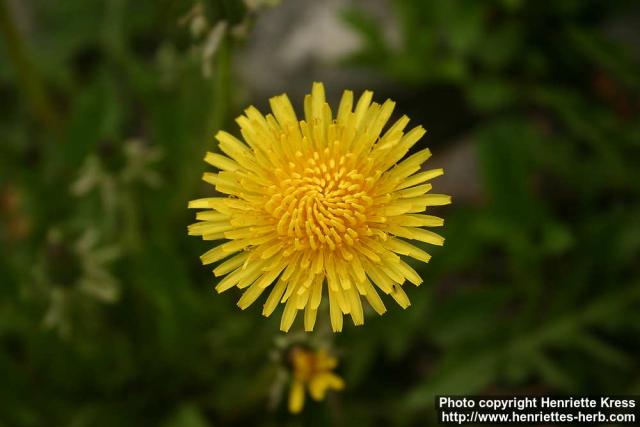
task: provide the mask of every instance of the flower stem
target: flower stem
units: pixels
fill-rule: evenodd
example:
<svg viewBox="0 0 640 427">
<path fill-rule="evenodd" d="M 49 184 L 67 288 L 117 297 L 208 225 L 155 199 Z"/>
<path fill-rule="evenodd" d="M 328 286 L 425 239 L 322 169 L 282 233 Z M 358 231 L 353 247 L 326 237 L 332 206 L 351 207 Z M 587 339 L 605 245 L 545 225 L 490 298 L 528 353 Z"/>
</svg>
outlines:
<svg viewBox="0 0 640 427">
<path fill-rule="evenodd" d="M 57 131 L 59 127 L 59 119 L 35 67 L 28 57 L 26 44 L 15 23 L 11 12 L 6 0 L 0 0 L 0 33 L 5 42 L 8 57 L 10 62 L 12 62 L 17 78 L 20 87 L 26 97 L 31 109 L 39 122 L 46 128 Z"/>
</svg>

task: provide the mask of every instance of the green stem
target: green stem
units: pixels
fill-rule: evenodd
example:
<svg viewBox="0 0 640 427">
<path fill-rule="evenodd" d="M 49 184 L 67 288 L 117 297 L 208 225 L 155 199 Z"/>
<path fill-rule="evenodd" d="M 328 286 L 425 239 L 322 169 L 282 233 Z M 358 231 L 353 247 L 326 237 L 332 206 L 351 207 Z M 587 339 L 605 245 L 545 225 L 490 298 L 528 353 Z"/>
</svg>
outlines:
<svg viewBox="0 0 640 427">
<path fill-rule="evenodd" d="M 231 97 L 231 62 L 232 57 L 231 53 L 232 49 L 231 45 L 231 41 L 227 35 L 221 42 L 216 56 L 217 62 L 213 77 L 214 103 L 211 119 L 211 129 L 218 130 L 223 126 L 230 109 Z"/>
<path fill-rule="evenodd" d="M 48 129 L 58 130 L 59 126 L 59 122 L 56 111 L 47 94 L 37 71 L 29 59 L 27 53 L 27 46 L 14 21 L 10 10 L 6 0 L 0 0 L 0 33 L 5 41 L 8 59 L 13 63 L 15 72 L 17 76 L 18 82 L 35 116 L 44 127 Z"/>
<path fill-rule="evenodd" d="M 232 94 L 231 90 L 232 82 L 231 69 L 233 49 L 232 42 L 229 37 L 225 35 L 215 56 L 215 65 L 212 78 L 212 110 L 207 120 L 206 134 L 209 135 L 221 129 L 224 125 L 228 117 L 231 110 Z M 195 189 L 200 182 L 201 176 L 193 172 L 190 178 L 186 179 L 182 189 L 176 194 L 180 202 L 174 205 L 183 210 L 189 196 L 193 195 Z M 211 143 L 210 139 L 203 137 L 201 144 L 194 144 L 192 157 L 193 161 L 198 161 Z"/>
</svg>

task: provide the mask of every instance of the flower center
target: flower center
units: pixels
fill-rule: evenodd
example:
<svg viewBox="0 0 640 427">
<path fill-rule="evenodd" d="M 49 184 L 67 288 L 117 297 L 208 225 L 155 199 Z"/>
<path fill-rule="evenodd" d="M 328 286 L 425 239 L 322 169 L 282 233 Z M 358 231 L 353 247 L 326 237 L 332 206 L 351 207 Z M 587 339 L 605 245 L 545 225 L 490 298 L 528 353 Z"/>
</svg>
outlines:
<svg viewBox="0 0 640 427">
<path fill-rule="evenodd" d="M 299 250 L 310 248 L 314 250 L 327 247 L 332 251 L 343 245 L 352 246 L 360 236 L 372 234 L 368 226 L 367 208 L 374 202 L 369 193 L 372 180 L 365 178 L 357 169 L 350 165 L 350 155 L 331 156 L 325 151 L 322 155 L 317 152 L 305 159 L 301 152 L 296 152 L 295 161 L 290 161 L 285 169 L 280 168 L 275 171 L 276 183 L 272 188 L 273 192 L 266 207 L 277 223 L 276 228 L 279 236 Z"/>
</svg>

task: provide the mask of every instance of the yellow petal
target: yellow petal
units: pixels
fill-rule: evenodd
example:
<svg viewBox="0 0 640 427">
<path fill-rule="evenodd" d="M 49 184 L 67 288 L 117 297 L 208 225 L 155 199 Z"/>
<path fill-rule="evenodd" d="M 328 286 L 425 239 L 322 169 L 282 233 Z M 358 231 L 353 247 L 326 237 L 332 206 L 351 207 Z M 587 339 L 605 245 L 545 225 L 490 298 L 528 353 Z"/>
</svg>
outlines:
<svg viewBox="0 0 640 427">
<path fill-rule="evenodd" d="M 296 414 L 301 412 L 303 408 L 305 395 L 304 394 L 304 387 L 303 383 L 297 380 L 293 380 L 290 390 L 289 395 L 288 407 L 290 412 Z"/>
<path fill-rule="evenodd" d="M 334 374 L 330 372 L 327 372 L 314 376 L 309 384 L 309 390 L 311 397 L 315 400 L 319 401 L 324 399 L 326 395 L 327 390 L 331 389 L 336 390 L 342 390 L 344 387 L 344 382 L 341 378 Z"/>
</svg>

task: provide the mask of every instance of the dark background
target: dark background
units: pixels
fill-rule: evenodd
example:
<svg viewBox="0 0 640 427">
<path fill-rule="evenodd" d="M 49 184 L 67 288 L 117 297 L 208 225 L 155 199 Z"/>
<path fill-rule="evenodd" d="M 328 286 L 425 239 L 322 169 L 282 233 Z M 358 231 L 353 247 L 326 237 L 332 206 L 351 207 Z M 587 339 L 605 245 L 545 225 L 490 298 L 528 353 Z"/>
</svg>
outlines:
<svg viewBox="0 0 640 427">
<path fill-rule="evenodd" d="M 435 394 L 640 394 L 640 65 L 640 3 L 633 1 L 422 1 L 250 1 L 0 0 L 0 426 L 44 426 L 397 425 L 433 425 Z M 242 313 L 235 305 L 237 295 L 213 293 L 215 278 L 197 259 L 209 246 L 185 233 L 193 218 L 186 201 L 211 191 L 200 180 L 205 150 L 215 150 L 213 134 L 222 127 L 238 135 L 233 119 L 251 102 L 265 110 L 268 97 L 286 91 L 301 112 L 302 97 L 314 80 L 323 80 L 334 103 L 343 89 L 374 89 L 376 102 L 393 97 L 398 109 L 429 130 L 422 143 L 435 154 L 426 167 L 445 167 L 445 176 L 434 182 L 436 191 L 453 195 L 454 204 L 437 212 L 445 217 L 445 244 L 427 265 L 416 265 L 426 283 L 408 292 L 413 305 L 406 312 L 390 303 L 384 317 L 369 313 L 363 328 L 346 324 L 343 334 L 324 333 L 322 325 L 312 338 L 298 332 L 278 333 L 279 311 L 269 320 L 260 317 L 260 303 Z M 332 345 L 348 387 L 320 404 L 309 400 L 300 417 L 286 413 L 287 371 L 282 354 L 294 343 Z"/>
</svg>

